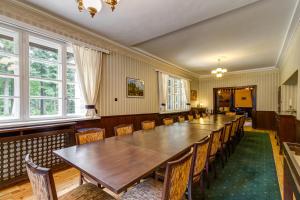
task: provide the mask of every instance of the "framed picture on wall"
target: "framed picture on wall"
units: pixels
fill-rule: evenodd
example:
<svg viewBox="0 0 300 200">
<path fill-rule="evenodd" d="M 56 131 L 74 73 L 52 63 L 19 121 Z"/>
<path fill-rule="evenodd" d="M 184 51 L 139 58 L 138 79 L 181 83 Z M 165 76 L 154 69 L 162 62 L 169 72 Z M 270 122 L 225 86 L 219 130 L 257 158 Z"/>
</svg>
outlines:
<svg viewBox="0 0 300 200">
<path fill-rule="evenodd" d="M 144 97 L 144 93 L 145 85 L 143 80 L 132 78 L 127 77 L 127 97 L 132 98 L 142 98 Z"/>
<path fill-rule="evenodd" d="M 191 90 L 191 101 L 197 101 L 197 90 Z"/>
</svg>

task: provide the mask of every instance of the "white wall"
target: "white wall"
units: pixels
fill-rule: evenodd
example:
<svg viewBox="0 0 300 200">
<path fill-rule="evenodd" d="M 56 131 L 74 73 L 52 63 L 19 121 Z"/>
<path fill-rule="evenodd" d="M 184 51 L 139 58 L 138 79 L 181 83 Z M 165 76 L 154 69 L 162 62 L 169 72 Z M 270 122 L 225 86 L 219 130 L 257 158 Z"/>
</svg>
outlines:
<svg viewBox="0 0 300 200">
<path fill-rule="evenodd" d="M 286 81 L 298 70 L 298 82 L 297 89 L 294 89 L 295 94 L 296 92 L 297 98 L 296 96 L 297 102 L 299 102 L 300 102 L 300 26 L 298 23 L 298 26 L 293 36 L 287 46 L 287 48 L 282 55 L 280 61 L 279 60 L 280 78 L 280 83 L 282 84 Z M 300 103 L 296 104 L 297 115 L 297 119 L 300 119 Z M 290 94 L 286 94 L 282 96 L 283 100 L 291 97 L 287 96 Z"/>
<path fill-rule="evenodd" d="M 257 85 L 257 111 L 277 111 L 278 103 L 277 105 L 278 99 L 279 75 L 278 70 L 270 70 L 272 71 L 254 72 L 250 72 L 239 74 L 228 74 L 221 78 L 217 78 L 213 77 L 205 78 L 200 79 L 199 84 L 199 101 L 210 109 L 213 109 L 213 88 L 226 87 L 246 86 L 251 85 Z"/>
</svg>

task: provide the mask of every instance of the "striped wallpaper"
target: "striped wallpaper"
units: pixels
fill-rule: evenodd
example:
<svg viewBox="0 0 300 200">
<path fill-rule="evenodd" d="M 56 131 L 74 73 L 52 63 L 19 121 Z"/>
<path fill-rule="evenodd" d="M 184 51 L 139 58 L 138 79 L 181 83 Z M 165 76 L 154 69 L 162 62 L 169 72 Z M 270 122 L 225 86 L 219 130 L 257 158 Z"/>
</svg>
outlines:
<svg viewBox="0 0 300 200">
<path fill-rule="evenodd" d="M 100 96 L 98 102 L 98 106 L 101 116 L 121 115 L 134 114 L 155 113 L 159 113 L 158 92 L 158 81 L 157 77 L 156 67 L 139 60 L 123 55 L 113 52 L 109 55 L 105 56 L 103 68 L 101 88 L 100 92 Z M 141 79 L 145 81 L 145 98 L 127 98 L 126 89 L 126 77 Z M 191 89 L 198 90 L 199 85 L 198 80 L 193 79 L 191 82 Z M 117 101 L 114 99 L 117 98 Z"/>
<path fill-rule="evenodd" d="M 239 74 L 228 74 L 223 77 L 218 79 L 214 77 L 205 78 L 201 78 L 199 82 L 199 102 L 210 109 L 213 109 L 213 88 L 224 87 L 246 86 L 251 85 L 257 85 L 257 111 L 277 111 L 278 102 L 279 73 L 276 68 L 275 70 L 256 72 L 250 72 Z"/>
<path fill-rule="evenodd" d="M 285 111 L 289 109 L 290 104 L 291 102 L 291 106 L 292 104 L 293 109 L 297 109 L 297 91 L 298 89 L 297 85 L 281 85 L 281 111 Z"/>
</svg>

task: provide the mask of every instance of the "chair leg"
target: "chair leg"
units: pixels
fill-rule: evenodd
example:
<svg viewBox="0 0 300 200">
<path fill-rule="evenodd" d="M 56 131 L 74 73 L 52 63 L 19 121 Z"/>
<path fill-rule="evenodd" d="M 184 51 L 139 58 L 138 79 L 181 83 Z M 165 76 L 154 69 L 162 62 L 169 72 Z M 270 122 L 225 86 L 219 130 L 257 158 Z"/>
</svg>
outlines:
<svg viewBox="0 0 300 200">
<path fill-rule="evenodd" d="M 216 180 L 217 177 L 216 164 L 215 162 L 217 161 L 216 160 L 212 161 L 212 164 L 211 162 L 214 173 L 214 177 Z"/>
<path fill-rule="evenodd" d="M 207 185 L 208 190 L 210 186 L 209 173 L 209 162 L 208 161 L 206 162 L 205 173 Z"/>
<path fill-rule="evenodd" d="M 193 180 L 189 180 L 188 189 L 188 200 L 192 200 L 192 184 Z M 192 178 L 193 177 L 189 178 L 192 179 Z"/>
<path fill-rule="evenodd" d="M 220 156 L 222 167 L 223 169 L 224 167 L 224 160 L 223 147 L 221 147 L 220 152 Z"/>
</svg>

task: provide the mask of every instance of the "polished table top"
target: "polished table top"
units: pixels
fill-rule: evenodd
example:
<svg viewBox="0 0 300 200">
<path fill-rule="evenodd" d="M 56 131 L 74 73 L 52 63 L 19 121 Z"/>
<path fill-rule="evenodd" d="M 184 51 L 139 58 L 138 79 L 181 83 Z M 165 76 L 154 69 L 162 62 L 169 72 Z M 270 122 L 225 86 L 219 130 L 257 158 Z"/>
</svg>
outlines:
<svg viewBox="0 0 300 200">
<path fill-rule="evenodd" d="M 74 167 L 85 173 L 93 178 L 105 187 L 116 193 L 120 193 L 153 171 L 158 167 L 180 154 L 186 151 L 196 142 L 201 140 L 205 137 L 209 135 L 212 131 L 222 127 L 222 124 L 205 124 L 189 122 L 183 122 L 168 126 L 157 126 L 154 130 L 137 131 L 131 136 L 125 136 L 108 138 L 103 141 L 66 148 L 54 151 L 55 154 Z M 224 116 L 225 122 L 230 119 Z M 219 119 L 223 117 L 215 117 Z M 209 117 L 209 119 L 214 117 Z"/>
</svg>

